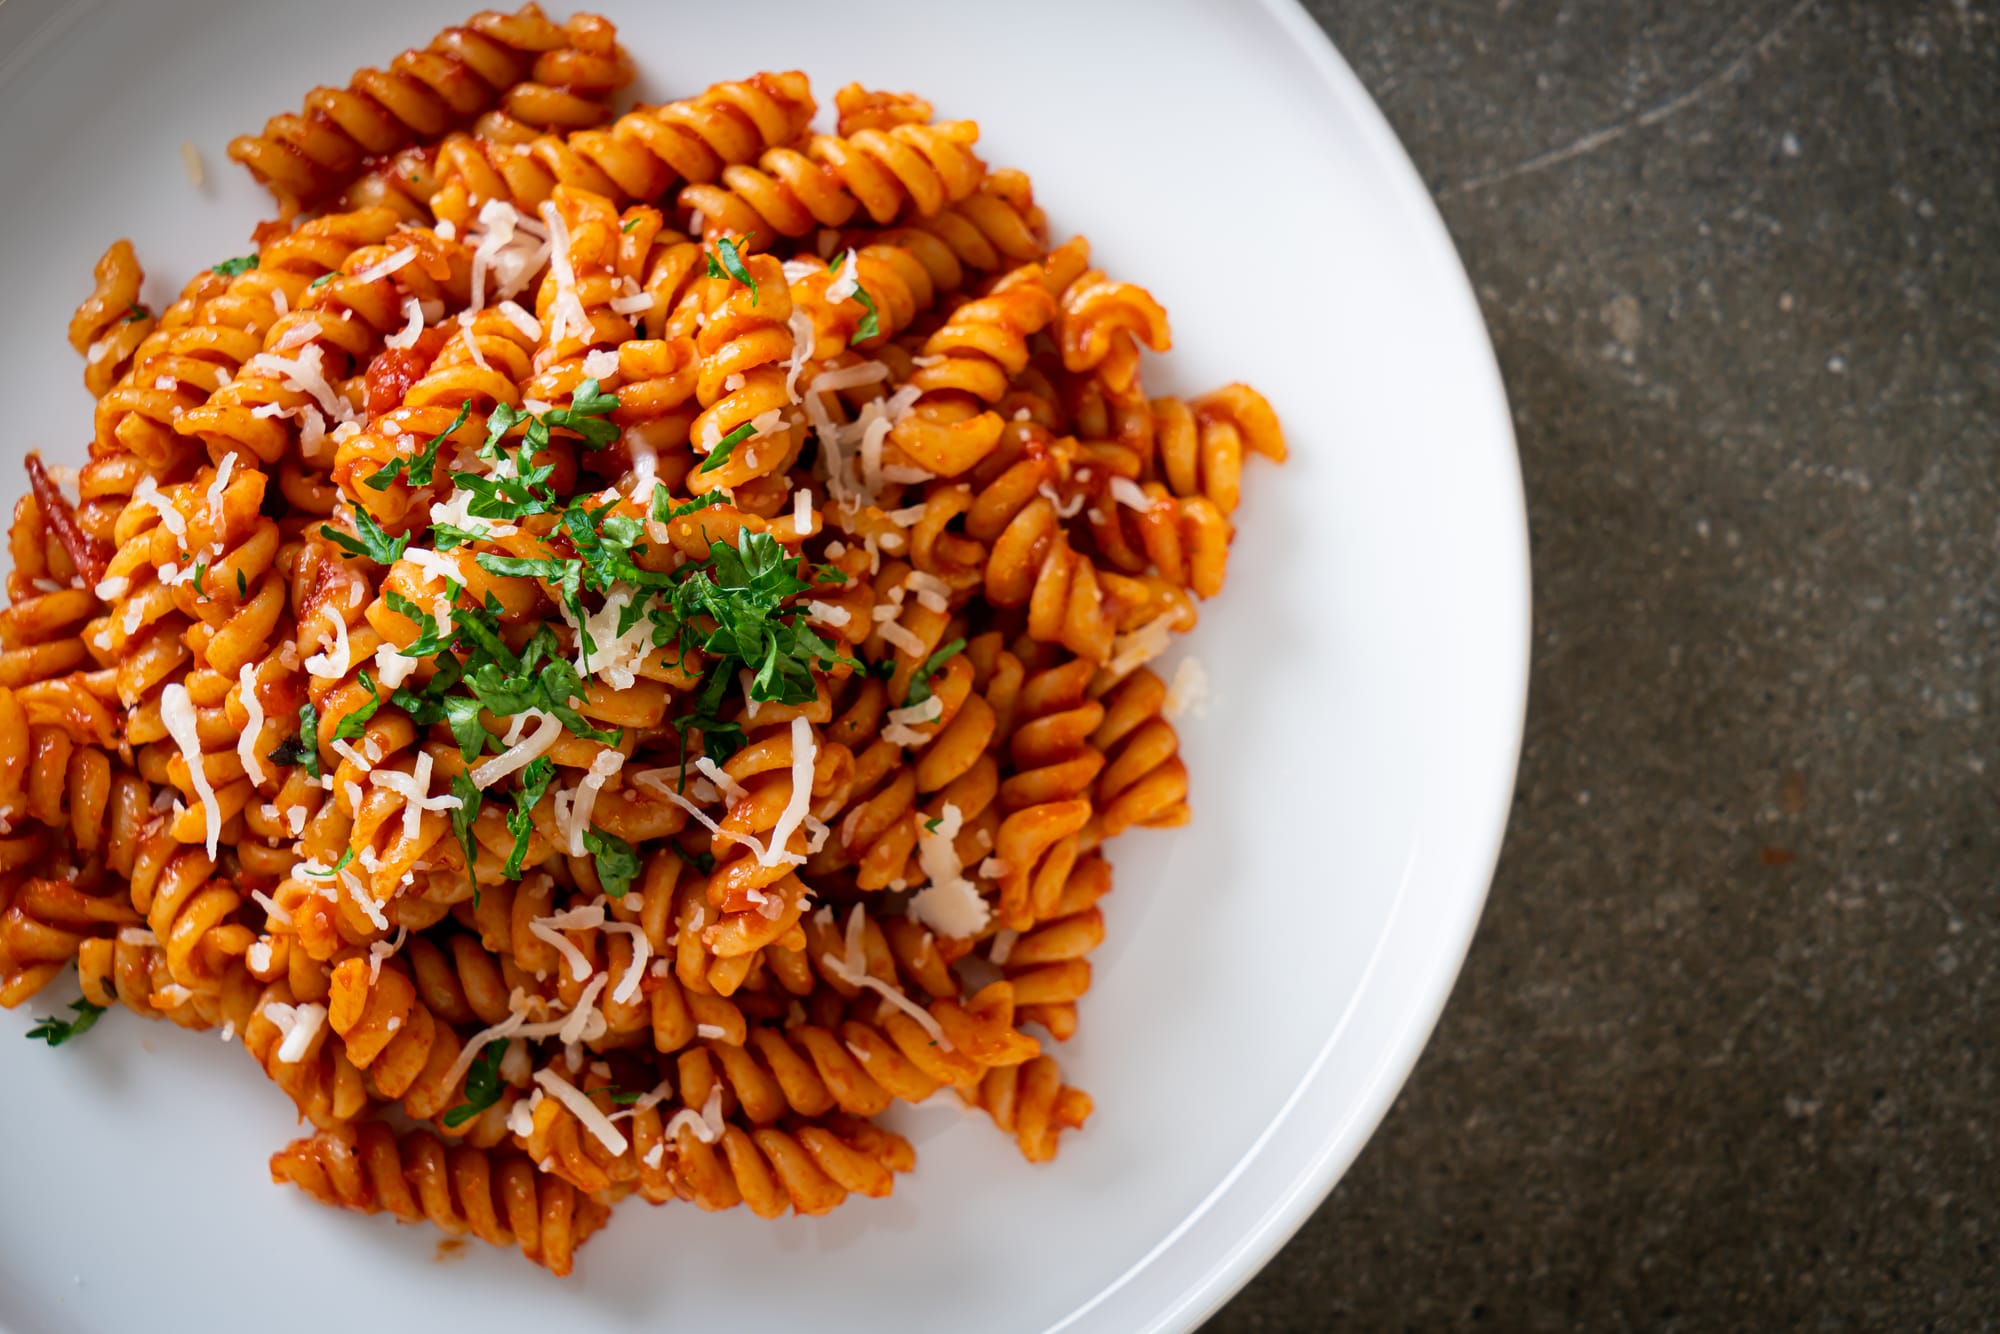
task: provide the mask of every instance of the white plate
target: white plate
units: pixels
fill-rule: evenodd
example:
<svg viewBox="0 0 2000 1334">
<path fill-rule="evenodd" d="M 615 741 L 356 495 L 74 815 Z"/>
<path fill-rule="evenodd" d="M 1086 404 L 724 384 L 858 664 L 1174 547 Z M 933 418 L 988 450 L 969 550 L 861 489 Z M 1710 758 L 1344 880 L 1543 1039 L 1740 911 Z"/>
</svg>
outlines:
<svg viewBox="0 0 2000 1334">
<path fill-rule="evenodd" d="M 433 1263 L 436 1234 L 323 1209 L 266 1181 L 265 1156 L 295 1133 L 288 1103 L 233 1046 L 115 1012 L 78 1044 L 54 1051 L 22 1041 L 28 1013 L 0 1014 L 0 1324 L 19 1332 L 243 1327 L 509 1330 L 1130 1331 L 1188 1329 L 1238 1287 L 1324 1196 L 1388 1106 L 1444 1003 L 1476 920 L 1506 817 L 1526 689 L 1528 587 L 1522 500 L 1503 393 L 1472 295 L 1421 183 L 1354 77 L 1296 9 L 1207 0 L 915 7 L 881 0 L 753 5 L 604 0 L 655 99 L 762 68 L 808 70 L 824 106 L 846 80 L 928 93 L 944 114 L 977 117 L 987 160 L 1028 169 L 1058 235 L 1086 232 L 1100 264 L 1155 291 L 1172 313 L 1176 350 L 1147 369 L 1153 392 L 1191 392 L 1243 377 L 1270 395 L 1294 450 L 1284 469 L 1251 462 L 1228 587 L 1187 642 L 1216 685 L 1206 719 L 1184 725 L 1196 816 L 1191 828 L 1118 839 L 1109 922 L 1081 1032 L 1060 1055 L 1098 1110 L 1051 1166 L 1029 1167 L 985 1121 L 930 1111 L 905 1116 L 922 1161 L 887 1202 L 856 1201 L 823 1222 L 623 1206 L 566 1283 L 483 1245 L 449 1266 Z M 241 252 L 266 200 L 223 155 L 228 137 L 465 16 L 473 0 L 65 0 L 0 5 L 0 397 L 9 414 L 0 461 L 11 497 L 26 447 L 79 462 L 91 412 L 62 330 L 104 244 L 131 235 L 158 306 L 194 268 Z M 201 146 L 210 183 L 191 189 L 177 151 L 184 138 Z"/>
</svg>

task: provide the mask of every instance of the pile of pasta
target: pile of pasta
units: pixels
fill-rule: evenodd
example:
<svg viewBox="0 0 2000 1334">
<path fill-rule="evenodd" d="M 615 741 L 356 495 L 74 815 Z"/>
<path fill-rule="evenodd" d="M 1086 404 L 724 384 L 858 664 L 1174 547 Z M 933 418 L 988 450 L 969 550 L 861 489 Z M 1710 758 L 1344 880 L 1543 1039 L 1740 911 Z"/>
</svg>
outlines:
<svg viewBox="0 0 2000 1334">
<path fill-rule="evenodd" d="M 274 1155 L 271 1174 L 326 1202 L 513 1246 L 559 1275 L 619 1198 L 820 1215 L 852 1195 L 885 1196 L 914 1154 L 877 1114 L 942 1094 L 981 1110 L 1037 1162 L 1092 1111 L 1049 1050 L 1075 1033 L 1112 876 L 1102 847 L 1123 830 L 1185 823 L 1188 782 L 1170 715 L 1199 685 L 1189 664 L 1169 684 L 1147 666 L 1222 585 L 1246 454 L 1285 455 L 1269 404 L 1240 383 L 1191 401 L 1146 396 L 1141 353 L 1169 347 L 1166 313 L 1145 290 L 1096 269 L 1082 237 L 1052 247 L 1026 176 L 982 162 L 973 121 L 939 120 L 920 97 L 841 88 L 827 134 L 804 74 L 767 72 L 612 116 L 631 66 L 602 18 L 554 22 L 535 7 L 475 18 L 230 146 L 280 201 L 252 253 L 199 274 L 155 315 L 130 244 L 112 245 L 70 330 L 97 404 L 88 464 L 73 474 L 30 455 L 0 636 L 0 1000 L 17 1006 L 75 963 L 84 999 L 36 1033 L 58 1042 L 114 1006 L 239 1042 L 314 1131 Z"/>
</svg>

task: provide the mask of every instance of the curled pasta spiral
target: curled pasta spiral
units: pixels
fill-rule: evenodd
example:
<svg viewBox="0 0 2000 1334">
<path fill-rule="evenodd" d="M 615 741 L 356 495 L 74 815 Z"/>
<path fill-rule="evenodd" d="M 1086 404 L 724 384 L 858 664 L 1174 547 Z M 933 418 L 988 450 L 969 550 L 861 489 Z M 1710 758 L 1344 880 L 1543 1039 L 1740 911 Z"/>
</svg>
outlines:
<svg viewBox="0 0 2000 1334">
<path fill-rule="evenodd" d="M 1105 717 L 1104 705 L 1086 696 L 1095 671 L 1088 659 L 1076 658 L 1027 674 L 1008 741 L 1012 773 L 1001 783 L 999 801 L 1010 812 L 999 826 L 995 854 L 1006 868 L 1000 879 L 999 922 L 1008 929 L 1022 931 L 1050 914 L 1075 860 L 1079 835 L 1091 817 L 1090 788 L 1105 764 L 1105 755 L 1090 742 Z"/>
<path fill-rule="evenodd" d="M 448 1146 L 431 1133 L 416 1129 L 400 1136 L 376 1121 L 324 1131 L 292 1143 L 271 1158 L 272 1181 L 296 1185 L 320 1202 L 368 1214 L 386 1211 L 405 1224 L 427 1220 L 450 1237 L 469 1234 L 497 1247 L 518 1246 L 525 1257 L 560 1276 L 572 1272 L 575 1248 L 608 1219 L 609 1209 L 562 1181 L 538 1172 L 533 1161 L 518 1152 Z"/>
<path fill-rule="evenodd" d="M 903 123 L 885 130 L 863 129 L 852 136 L 814 135 L 804 152 L 788 146 L 772 147 L 756 163 L 725 166 L 719 183 L 695 182 L 679 192 L 680 208 L 701 215 L 703 235 L 710 239 L 731 233 L 768 246 L 775 236 L 798 238 L 818 227 L 839 228 L 863 211 L 878 225 L 888 225 L 905 212 L 927 218 L 973 194 L 986 172 L 983 164 L 970 151 L 979 130 L 974 122 L 956 121 L 939 125 Z"/>
<path fill-rule="evenodd" d="M 1030 1162 L 1044 1162 L 1055 1158 L 1061 1131 L 1081 1128 L 1095 1105 L 1088 1094 L 1063 1082 L 1059 1064 L 1046 1054 L 1018 1066 L 998 1067 L 985 1074 L 972 1100 L 991 1117 L 998 1128 L 1013 1135 L 1023 1156 Z"/>
<path fill-rule="evenodd" d="M 85 385 L 94 398 L 102 397 L 129 368 L 135 353 L 156 325 L 155 317 L 138 303 L 144 275 L 130 241 L 122 238 L 111 245 L 93 268 L 95 284 L 91 294 L 80 304 L 70 322 L 68 338 L 73 348 L 86 358 Z"/>
<path fill-rule="evenodd" d="M 839 1206 L 852 1193 L 881 1199 L 892 1193 L 894 1173 L 911 1171 L 916 1159 L 907 1139 L 857 1118 L 835 1114 L 814 1122 L 792 1122 L 748 1128 L 727 1124 L 715 1144 L 703 1141 L 689 1124 L 680 1127 L 673 1138 L 660 1141 L 671 1146 L 668 1179 L 675 1194 L 710 1212 L 744 1205 L 761 1218 L 779 1217 L 789 1208 L 805 1216 L 820 1216 Z"/>
<path fill-rule="evenodd" d="M 389 70 L 362 69 L 345 90 L 320 86 L 307 95 L 302 113 L 274 115 L 260 134 L 239 136 L 229 144 L 229 155 L 273 191 L 286 217 L 334 198 L 364 169 L 368 158 L 391 154 L 418 140 L 434 140 L 457 124 L 499 107 L 482 129 L 503 133 L 580 128 L 602 120 L 606 98 L 630 80 L 631 72 L 608 21 L 580 14 L 562 26 L 549 21 L 532 2 L 512 15 L 484 10 L 463 26 L 445 29 L 426 48 L 407 50 L 390 62 Z"/>
<path fill-rule="evenodd" d="M 1161 479 L 1174 496 L 1207 498 L 1225 517 L 1234 512 L 1240 500 L 1240 475 L 1246 449 L 1281 463 L 1288 452 L 1274 413 L 1263 396 L 1247 385 L 1232 384 L 1188 404 L 1166 397 L 1151 404 Z"/>
<path fill-rule="evenodd" d="M 1111 868 L 1095 853 L 1077 859 L 1046 919 L 1014 940 L 1003 959 L 1004 974 L 1014 987 L 1020 1021 L 1039 1023 L 1060 1041 L 1073 1036 L 1077 1026 L 1077 1002 L 1089 989 L 1092 971 L 1087 956 L 1104 938 L 1104 918 L 1096 903 L 1111 889 Z"/>
<path fill-rule="evenodd" d="M 431 215 L 464 229 L 487 201 L 505 200 L 524 212 L 534 212 L 560 182 L 605 195 L 620 203 L 656 201 L 680 181 L 710 181 L 728 164 L 748 162 L 773 145 L 790 143 L 802 133 L 817 109 L 804 74 L 792 72 L 719 83 L 688 99 L 633 110 L 604 128 L 540 136 L 527 143 L 498 143 L 476 136 L 452 136 L 438 148 L 433 178 L 419 177 Z"/>
<path fill-rule="evenodd" d="M 923 391 L 912 412 L 892 429 L 889 440 L 915 465 L 937 476 L 955 477 L 977 467 L 1000 441 L 1003 420 L 988 408 L 1006 395 L 1010 381 L 1028 366 L 1030 338 L 1047 326 L 1055 314 L 1055 304 L 1043 285 L 1039 266 L 1030 265 L 1004 277 L 987 296 L 961 303 L 923 344 L 923 361 L 907 382 Z"/>
</svg>

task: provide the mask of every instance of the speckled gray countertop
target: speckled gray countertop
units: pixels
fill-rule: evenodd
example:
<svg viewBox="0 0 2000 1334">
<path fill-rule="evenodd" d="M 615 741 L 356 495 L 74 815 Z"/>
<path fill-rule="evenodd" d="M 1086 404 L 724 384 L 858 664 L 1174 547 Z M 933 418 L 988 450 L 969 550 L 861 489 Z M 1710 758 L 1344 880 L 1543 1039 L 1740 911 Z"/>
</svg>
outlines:
<svg viewBox="0 0 2000 1334">
<path fill-rule="evenodd" d="M 1387 113 L 1438 198 L 1481 299 L 1512 399 L 1530 510 L 1536 595 L 1535 666 L 1519 789 L 1492 899 L 1455 994 L 1414 1076 L 1372 1143 L 1303 1232 L 1208 1328 L 1216 1333 L 1343 1328 L 1990 1328 L 2000 1324 L 2000 450 L 2000 17 L 1991 0 L 1315 0 L 1311 6 Z"/>
</svg>

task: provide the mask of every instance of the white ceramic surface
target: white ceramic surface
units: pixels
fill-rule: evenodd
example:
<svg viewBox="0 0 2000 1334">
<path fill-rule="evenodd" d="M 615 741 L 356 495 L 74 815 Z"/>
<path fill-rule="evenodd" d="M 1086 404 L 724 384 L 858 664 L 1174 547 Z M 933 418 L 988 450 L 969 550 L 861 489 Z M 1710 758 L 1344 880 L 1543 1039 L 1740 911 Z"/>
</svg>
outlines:
<svg viewBox="0 0 2000 1334">
<path fill-rule="evenodd" d="M 1117 886 L 1081 1034 L 1060 1054 L 1098 1109 L 1051 1166 L 1029 1167 L 983 1119 L 932 1109 L 902 1116 L 922 1159 L 887 1202 L 857 1201 L 823 1222 L 624 1206 L 566 1284 L 488 1247 L 440 1265 L 432 1232 L 330 1211 L 267 1184 L 265 1156 L 296 1132 L 287 1102 L 232 1045 L 114 1012 L 85 1040 L 56 1051 L 22 1041 L 30 1013 L 0 1014 L 0 1327 L 15 1331 L 418 1328 L 479 1330 L 1139 1331 L 1188 1329 L 1245 1280 L 1322 1198 L 1384 1112 L 1434 1023 L 1474 927 L 1506 817 L 1526 689 L 1528 586 L 1522 500 L 1503 393 L 1474 301 L 1422 185 L 1358 83 L 1300 11 L 1225 0 L 979 5 L 601 2 L 642 66 L 641 93 L 657 99 L 760 68 L 806 68 L 824 104 L 844 81 L 927 92 L 943 114 L 978 118 L 988 161 L 1027 167 L 1059 236 L 1083 230 L 1110 272 L 1149 285 L 1172 312 L 1176 350 L 1147 369 L 1154 392 L 1191 392 L 1243 377 L 1270 395 L 1294 450 L 1283 470 L 1251 462 L 1227 591 L 1173 655 L 1199 654 L 1216 688 L 1205 718 L 1183 723 L 1196 822 L 1116 842 Z M 106 242 L 134 238 L 157 306 L 195 268 L 241 252 L 266 200 L 222 154 L 231 135 L 464 16 L 472 0 L 0 0 L 0 400 L 8 404 L 0 467 L 11 500 L 27 447 L 79 462 L 91 412 L 62 330 Z M 201 147 L 209 183 L 188 185 L 177 145 Z M 27 1008 L 43 1013 L 75 995 L 69 982 Z"/>
</svg>

